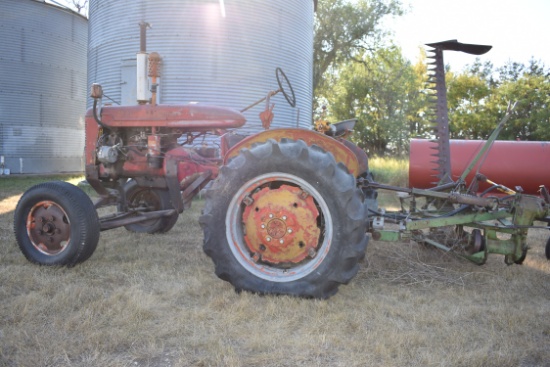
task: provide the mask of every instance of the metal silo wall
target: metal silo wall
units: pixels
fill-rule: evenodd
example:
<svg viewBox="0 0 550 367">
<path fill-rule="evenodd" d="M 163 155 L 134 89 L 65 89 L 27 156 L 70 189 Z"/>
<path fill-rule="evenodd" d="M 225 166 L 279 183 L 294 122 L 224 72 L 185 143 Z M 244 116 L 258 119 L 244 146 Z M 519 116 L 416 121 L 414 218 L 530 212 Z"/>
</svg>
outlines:
<svg viewBox="0 0 550 367">
<path fill-rule="evenodd" d="M 84 115 L 86 107 L 86 81 L 87 21 L 84 17 L 63 9 L 32 0 L 0 0 L 0 7 L 0 120 L 0 156 L 4 157 L 5 167 L 13 173 L 50 173 L 83 171 L 84 126 Z"/>
<path fill-rule="evenodd" d="M 283 0 L 271 1 L 249 0 L 224 0 L 226 17 L 221 16 L 220 0 L 90 0 L 90 10 L 88 84 L 97 82 L 103 85 L 105 94 L 114 100 L 123 104 L 136 104 L 135 100 L 128 98 L 128 85 L 135 82 L 135 55 L 139 50 L 139 22 L 146 21 L 153 26 L 147 32 L 147 52 L 158 51 L 162 58 L 160 89 L 160 104 L 177 104 L 195 102 L 224 106 L 240 110 L 278 87 L 275 77 L 275 67 L 281 67 L 289 78 L 296 95 L 296 108 L 290 108 L 281 93 L 272 98 L 275 116 L 272 127 L 309 127 L 311 123 L 312 83 L 313 0 Z M 258 115 L 264 108 L 265 102 L 244 113 L 248 121 L 241 132 L 256 132 L 262 129 Z"/>
</svg>

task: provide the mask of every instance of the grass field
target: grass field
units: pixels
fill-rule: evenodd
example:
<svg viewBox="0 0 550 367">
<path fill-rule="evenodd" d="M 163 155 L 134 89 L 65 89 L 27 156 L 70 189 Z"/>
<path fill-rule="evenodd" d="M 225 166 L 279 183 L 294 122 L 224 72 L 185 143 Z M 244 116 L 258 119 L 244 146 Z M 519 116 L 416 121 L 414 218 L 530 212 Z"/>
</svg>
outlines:
<svg viewBox="0 0 550 367">
<path fill-rule="evenodd" d="M 442 252 L 412 243 L 390 244 L 371 241 L 363 267 L 353 281 L 328 300 L 324 301 L 235 293 L 230 285 L 215 276 L 212 263 L 202 252 L 202 232 L 198 224 L 202 201 L 194 201 L 192 209 L 183 213 L 174 229 L 164 235 L 146 235 L 130 233 L 123 228 L 102 232 L 97 250 L 88 261 L 73 268 L 41 267 L 28 263 L 20 252 L 13 236 L 13 211 L 21 192 L 41 179 L 0 177 L 0 366 L 351 366 L 550 366 L 550 264 L 543 255 L 548 230 L 532 230 L 528 239 L 532 248 L 523 266 L 506 266 L 500 256 L 493 256 L 484 267 L 479 267 Z M 72 177 L 70 181 L 76 184 L 81 179 Z"/>
</svg>

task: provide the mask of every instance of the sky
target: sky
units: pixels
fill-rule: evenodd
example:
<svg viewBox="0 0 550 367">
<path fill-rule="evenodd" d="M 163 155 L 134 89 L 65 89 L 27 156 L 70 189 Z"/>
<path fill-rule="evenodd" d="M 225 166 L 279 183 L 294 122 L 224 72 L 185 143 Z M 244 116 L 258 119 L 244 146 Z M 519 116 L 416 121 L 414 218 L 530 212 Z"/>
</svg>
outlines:
<svg viewBox="0 0 550 367">
<path fill-rule="evenodd" d="M 550 68 L 550 0 L 402 0 L 406 9 L 410 9 L 407 14 L 387 21 L 383 26 L 394 32 L 393 41 L 401 47 L 404 55 L 414 63 L 418 58 L 419 47 L 425 44 L 452 39 L 456 39 L 460 42 L 494 46 L 489 52 L 479 57 L 482 62 L 491 61 L 495 67 L 503 66 L 506 62 L 511 61 L 527 64 L 532 57 Z M 444 63 L 450 65 L 451 70 L 460 71 L 467 64 L 474 63 L 476 56 L 447 50 L 444 54 Z"/>
</svg>

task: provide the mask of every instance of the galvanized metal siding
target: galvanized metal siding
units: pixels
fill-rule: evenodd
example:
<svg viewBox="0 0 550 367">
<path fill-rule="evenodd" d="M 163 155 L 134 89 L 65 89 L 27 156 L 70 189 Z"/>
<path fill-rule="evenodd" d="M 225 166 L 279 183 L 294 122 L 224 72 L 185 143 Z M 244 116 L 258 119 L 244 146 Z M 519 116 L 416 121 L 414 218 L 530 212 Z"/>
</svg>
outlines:
<svg viewBox="0 0 550 367">
<path fill-rule="evenodd" d="M 117 101 L 123 100 L 123 89 L 132 81 L 124 80 L 128 72 L 120 72 L 124 64 L 126 68 L 139 50 L 139 23 L 144 20 L 153 26 L 147 33 L 147 52 L 158 51 L 163 59 L 160 95 L 160 104 L 196 102 L 230 107 L 239 110 L 278 88 L 275 77 L 275 67 L 282 67 L 296 91 L 297 108 L 291 108 L 280 93 L 273 98 L 275 118 L 272 126 L 279 127 L 299 126 L 309 127 L 311 122 L 312 82 L 313 0 L 286 0 L 270 1 L 248 0 L 224 0 L 226 16 L 222 18 L 219 0 L 90 0 L 90 26 L 88 84 L 95 82 L 102 83 L 106 95 Z M 258 115 L 266 105 L 262 104 L 246 112 L 248 122 L 244 129 L 246 133 L 262 129 Z"/>
<path fill-rule="evenodd" d="M 83 171 L 82 160 L 84 142 L 83 119 L 86 107 L 86 84 L 87 20 L 77 14 L 33 0 L 1 0 L 0 5 L 0 96 L 0 155 L 4 156 L 6 167 L 13 173 L 46 173 Z"/>
</svg>

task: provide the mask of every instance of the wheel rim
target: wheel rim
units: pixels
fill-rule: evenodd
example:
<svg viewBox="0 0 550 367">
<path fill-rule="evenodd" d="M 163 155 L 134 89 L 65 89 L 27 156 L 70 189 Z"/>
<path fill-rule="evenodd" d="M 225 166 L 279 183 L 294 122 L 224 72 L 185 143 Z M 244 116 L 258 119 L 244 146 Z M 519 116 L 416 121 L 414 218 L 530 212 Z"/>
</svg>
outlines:
<svg viewBox="0 0 550 367">
<path fill-rule="evenodd" d="M 315 188 L 299 177 L 283 173 L 271 173 L 256 177 L 244 184 L 233 198 L 228 208 L 226 219 L 226 233 L 230 248 L 237 261 L 248 271 L 260 278 L 276 282 L 286 282 L 302 278 L 314 271 L 323 261 L 329 251 L 333 230 L 331 214 L 325 201 Z"/>
<path fill-rule="evenodd" d="M 134 193 L 129 195 L 128 201 L 128 205 L 129 209 L 137 210 L 146 212 L 160 210 L 162 206 L 161 204 L 161 200 L 157 194 L 152 190 L 148 188 L 143 189 L 139 189 Z M 161 219 L 150 219 L 152 220 L 143 221 L 138 224 L 140 225 L 149 226 L 153 225 Z"/>
<path fill-rule="evenodd" d="M 33 206 L 29 212 L 27 219 L 27 234 L 33 246 L 41 253 L 51 256 L 56 255 L 64 251 L 69 245 L 71 233 L 69 217 L 61 206 L 52 201 L 41 201 Z"/>
</svg>

